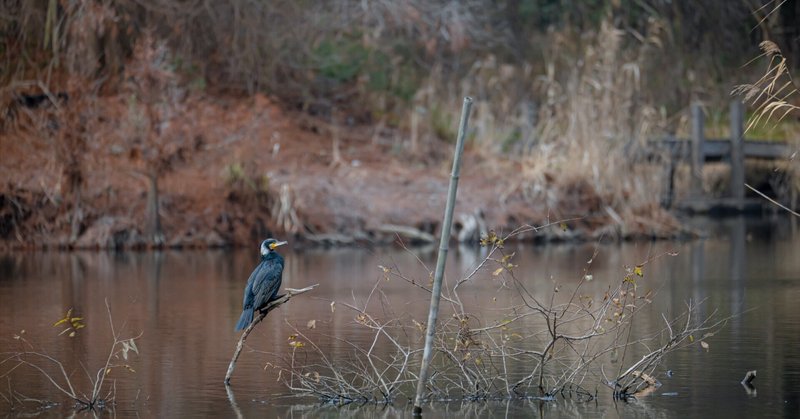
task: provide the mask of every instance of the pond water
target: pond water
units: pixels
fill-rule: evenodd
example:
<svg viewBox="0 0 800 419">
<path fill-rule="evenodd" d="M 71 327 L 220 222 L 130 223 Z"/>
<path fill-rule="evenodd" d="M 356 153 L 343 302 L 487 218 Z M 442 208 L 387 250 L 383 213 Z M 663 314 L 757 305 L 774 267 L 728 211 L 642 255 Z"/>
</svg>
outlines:
<svg viewBox="0 0 800 419">
<path fill-rule="evenodd" d="M 248 250 L 101 253 L 91 252 L 31 252 L 0 255 L 0 353 L 32 347 L 62 361 L 76 388 L 87 389 L 86 369 L 94 373 L 105 363 L 111 339 L 105 301 L 111 309 L 116 330 L 126 336 L 142 335 L 137 341 L 138 356 L 131 352 L 127 362 L 133 371 L 115 367 L 108 376 L 116 381 L 116 407 L 100 414 L 122 416 L 317 417 L 322 416 L 387 417 L 410 416 L 411 408 L 404 399 L 391 406 L 338 407 L 285 397 L 289 393 L 270 364 L 283 360 L 292 350 L 287 340 L 296 327 L 318 343 L 331 358 L 345 357 L 353 351 L 344 341 L 366 346 L 370 341 L 344 304 L 361 304 L 378 281 L 391 309 L 423 322 L 429 294 L 397 278 L 386 281 L 380 266 L 389 266 L 424 284 L 435 261 L 435 249 L 375 248 L 294 249 L 286 252 L 284 286 L 299 288 L 316 283 L 320 286 L 274 311 L 249 337 L 233 378 L 233 392 L 229 395 L 222 383 L 238 335 L 233 329 L 240 312 L 243 285 L 257 260 L 257 249 Z M 705 300 L 704 315 L 716 310 L 722 316 L 740 313 L 708 341 L 708 350 L 695 346 L 672 353 L 656 372 L 663 385 L 651 395 L 626 403 L 613 401 L 608 389 L 595 381 L 583 385 L 599 395 L 590 403 L 567 399 L 546 403 L 527 401 L 476 403 L 436 403 L 426 406 L 426 417 L 516 417 L 520 416 L 577 417 L 800 417 L 800 234 L 795 220 L 729 218 L 722 221 L 690 220 L 709 237 L 698 241 L 534 246 L 515 245 L 516 276 L 535 294 L 547 294 L 555 282 L 571 283 L 582 276 L 586 263 L 593 255 L 592 274 L 598 290 L 623 276 L 626 269 L 656 255 L 678 252 L 675 256 L 657 257 L 647 264 L 640 284 L 656 291 L 651 307 L 640 313 L 645 324 L 660 324 L 662 315 L 680 314 L 687 301 Z M 62 403 L 38 412 L 29 405 L 16 413 L 58 417 L 72 412 L 71 403 L 65 400 L 41 374 L 31 368 L 20 367 L 0 380 L 0 412 L 11 412 L 10 391 Z M 466 304 L 489 319 L 496 311 L 499 282 L 490 268 L 480 273 L 461 295 Z M 460 247 L 451 250 L 447 278 L 462 277 L 484 258 L 483 249 Z M 52 325 L 70 309 L 86 325 L 72 337 Z M 757 370 L 756 393 L 748 393 L 739 382 L 747 370 Z M 0 366 L 0 375 L 7 373 L 9 364 Z M 309 320 L 316 320 L 314 330 L 307 328 Z"/>
</svg>

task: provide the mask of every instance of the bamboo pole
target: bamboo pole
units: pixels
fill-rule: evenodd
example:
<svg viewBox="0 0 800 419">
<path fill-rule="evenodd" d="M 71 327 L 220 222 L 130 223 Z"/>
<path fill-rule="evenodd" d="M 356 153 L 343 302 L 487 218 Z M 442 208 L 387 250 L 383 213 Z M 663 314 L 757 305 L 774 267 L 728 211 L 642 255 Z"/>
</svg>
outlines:
<svg viewBox="0 0 800 419">
<path fill-rule="evenodd" d="M 421 406 L 428 376 L 428 371 L 432 355 L 435 330 L 438 314 L 442 283 L 452 223 L 453 214 L 457 192 L 458 180 L 460 175 L 461 161 L 469 116 L 473 101 L 471 97 L 465 97 L 462 106 L 462 110 L 448 193 L 448 197 L 442 227 L 439 250 L 433 284 L 422 363 L 418 380 L 413 412 L 417 416 L 421 415 Z"/>
</svg>

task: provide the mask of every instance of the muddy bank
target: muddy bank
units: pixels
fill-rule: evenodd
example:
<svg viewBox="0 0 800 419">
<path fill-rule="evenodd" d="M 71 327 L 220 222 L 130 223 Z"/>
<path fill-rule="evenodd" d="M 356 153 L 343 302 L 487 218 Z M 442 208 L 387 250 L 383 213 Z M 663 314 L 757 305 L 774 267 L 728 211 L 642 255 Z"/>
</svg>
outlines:
<svg viewBox="0 0 800 419">
<path fill-rule="evenodd" d="M 413 154 L 402 148 L 406 141 L 401 131 L 369 126 L 334 127 L 323 120 L 284 110 L 266 97 L 212 97 L 188 96 L 158 147 L 170 150 L 167 169 L 159 177 L 158 203 L 165 247 L 249 246 L 270 235 L 316 244 L 392 243 L 399 237 L 411 242 L 431 242 L 438 232 L 446 196 L 452 144 L 431 144 L 421 153 Z M 22 116 L 0 133 L 0 246 L 4 248 L 142 248 L 153 244 L 145 232 L 148 183 L 140 173 L 142 154 L 126 124 L 130 105 L 123 94 L 98 98 L 91 114 L 82 116 L 83 126 L 91 126 L 91 132 L 84 133 L 83 152 L 67 161 L 60 150 L 64 135 L 41 127 L 41 118 L 54 118 L 41 109 Z M 459 188 L 454 239 L 474 241 L 491 229 L 504 234 L 526 225 L 549 227 L 529 230 L 514 237 L 519 240 L 586 240 L 598 238 L 671 237 L 681 233 L 680 223 L 656 205 L 625 206 L 597 191 L 587 180 L 545 174 L 546 197 L 532 196 L 525 184 L 525 161 L 486 153 L 468 146 Z M 59 130 L 75 130 L 74 126 L 63 124 Z"/>
</svg>

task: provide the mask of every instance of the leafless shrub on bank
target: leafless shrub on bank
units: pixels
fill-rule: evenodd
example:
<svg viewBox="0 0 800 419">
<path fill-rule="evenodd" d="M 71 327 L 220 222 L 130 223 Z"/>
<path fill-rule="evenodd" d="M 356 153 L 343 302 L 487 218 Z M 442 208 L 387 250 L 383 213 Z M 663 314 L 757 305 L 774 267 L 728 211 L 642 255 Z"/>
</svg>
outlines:
<svg viewBox="0 0 800 419">
<path fill-rule="evenodd" d="M 628 399 L 659 387 L 656 370 L 667 353 L 692 345 L 708 347 L 707 340 L 728 320 L 714 315 L 699 317 L 699 303 L 688 302 L 685 312 L 661 325 L 653 324 L 640 325 L 638 314 L 652 303 L 654 293 L 644 277 L 646 268 L 656 257 L 624 268 L 622 279 L 605 281 L 592 275 L 592 261 L 599 255 L 597 250 L 575 282 L 550 282 L 547 291 L 533 291 L 515 275 L 514 254 L 505 250 L 504 243 L 508 236 L 501 238 L 492 233 L 483 240 L 488 255 L 461 279 L 448 284 L 442 298 L 450 316 L 441 316 L 435 339 L 435 354 L 425 396 L 430 401 L 483 401 L 513 399 L 555 400 L 561 397 L 584 402 L 598 397 L 598 387 L 608 386 L 615 398 Z M 413 396 L 425 325 L 408 314 L 399 314 L 381 290 L 381 284 L 391 280 L 400 280 L 426 293 L 430 292 L 427 278 L 406 278 L 398 268 L 381 266 L 382 273 L 364 302 L 331 302 L 332 309 L 352 315 L 354 326 L 363 328 L 370 338 L 367 343 L 329 337 L 348 348 L 349 357 L 334 356 L 321 348 L 309 332 L 297 327 L 288 342 L 293 348 L 291 355 L 271 365 L 294 394 L 312 396 L 328 403 L 387 403 Z M 508 298 L 512 303 L 486 319 L 474 314 L 461 296 L 480 281 L 491 281 L 497 290 L 496 298 Z"/>
<path fill-rule="evenodd" d="M 20 350 L 0 354 L 0 378 L 11 377 L 16 368 L 25 367 L 32 368 L 42 375 L 54 388 L 60 394 L 75 402 L 78 409 L 100 409 L 114 404 L 116 400 L 116 381 L 108 376 L 115 370 L 135 371 L 127 361 L 134 353 L 138 355 L 139 351 L 136 342 L 143 334 L 123 337 L 115 328 L 110 308 L 106 302 L 109 323 L 113 340 L 104 364 L 92 374 L 84 365 L 83 370 L 90 386 L 86 389 L 78 388 L 73 372 L 69 372 L 61 361 L 42 350 L 37 350 L 24 336 L 24 331 L 14 336 L 21 346 Z M 80 317 L 71 317 L 71 309 L 65 318 L 56 322 L 53 326 L 67 325 L 62 334 L 69 332 L 72 337 L 84 326 Z M 20 400 L 24 400 L 18 392 L 10 390 L 10 394 Z M 52 402 L 39 400 L 40 404 L 47 404 Z M 14 397 L 7 400 L 13 404 Z"/>
<path fill-rule="evenodd" d="M 285 381 L 289 389 L 298 394 L 312 395 L 327 403 L 337 404 L 362 403 L 391 403 L 417 381 L 416 374 L 419 366 L 413 361 L 421 355 L 422 349 L 411 348 L 408 339 L 412 331 L 408 329 L 409 325 L 400 319 L 383 319 L 369 313 L 369 306 L 374 299 L 387 301 L 378 288 L 379 280 L 375 285 L 366 301 L 361 305 L 342 303 L 343 308 L 354 314 L 356 324 L 367 329 L 370 337 L 369 345 L 361 345 L 345 340 L 340 341 L 352 350 L 353 356 L 350 361 L 335 359 L 328 355 L 299 329 L 295 328 L 295 335 L 290 336 L 290 344 L 294 348 L 288 363 L 288 367 L 276 366 L 282 373 L 289 375 Z M 311 364 L 305 364 L 302 357 L 296 352 L 307 346 L 321 361 Z"/>
<path fill-rule="evenodd" d="M 612 389 L 614 397 L 624 400 L 641 393 L 649 393 L 660 385 L 654 373 L 665 357 L 669 352 L 696 344 L 696 339 L 702 348 L 708 350 L 709 346 L 705 339 L 713 337 L 718 330 L 726 324 L 727 318 L 715 319 L 715 312 L 703 318 L 696 318 L 699 312 L 698 308 L 703 302 L 690 302 L 686 303 L 686 312 L 673 319 L 669 320 L 662 314 L 666 327 L 653 336 L 643 338 L 631 343 L 636 346 L 641 346 L 650 350 L 626 369 L 621 368 L 614 380 L 605 379 L 604 383 Z"/>
</svg>

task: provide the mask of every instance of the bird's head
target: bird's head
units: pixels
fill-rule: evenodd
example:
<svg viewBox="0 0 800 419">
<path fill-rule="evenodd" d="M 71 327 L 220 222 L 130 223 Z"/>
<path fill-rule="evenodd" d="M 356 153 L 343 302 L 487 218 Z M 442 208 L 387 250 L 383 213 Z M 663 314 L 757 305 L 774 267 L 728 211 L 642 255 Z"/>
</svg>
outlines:
<svg viewBox="0 0 800 419">
<path fill-rule="evenodd" d="M 261 243 L 260 250 L 261 255 L 264 256 L 268 255 L 269 253 L 273 251 L 279 246 L 287 244 L 287 241 L 279 241 L 270 237 L 269 239 L 265 240 Z"/>
</svg>

